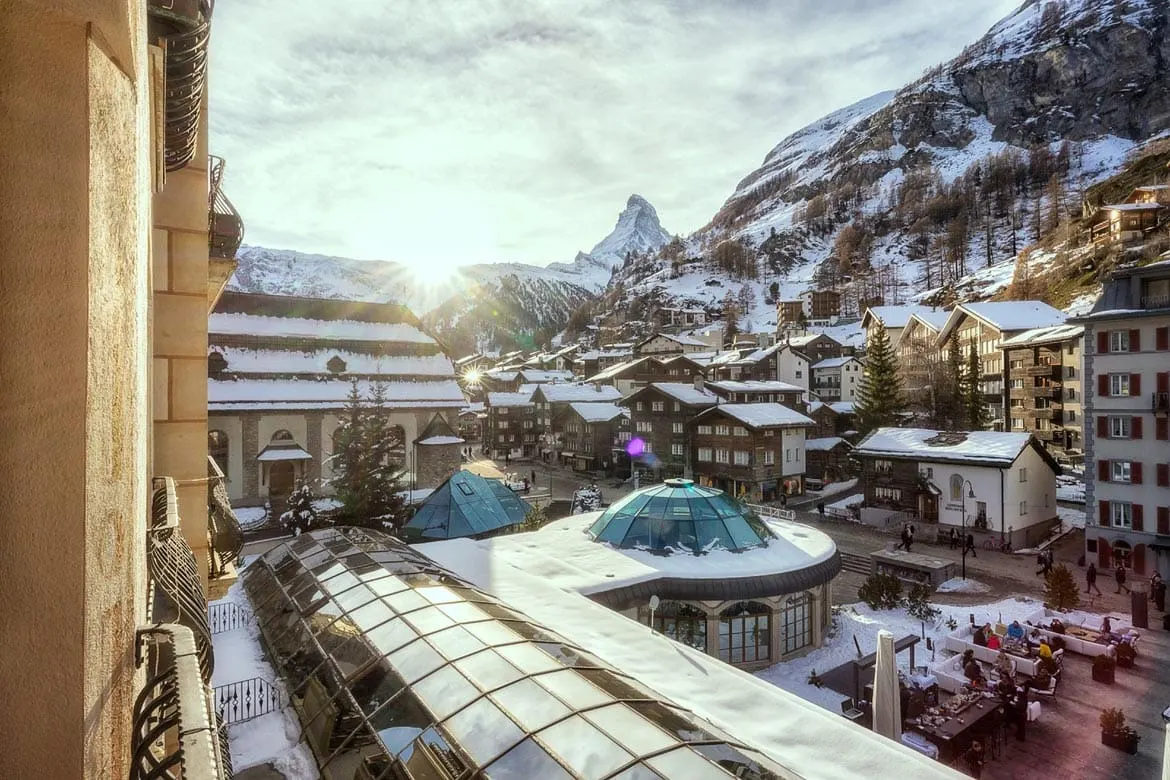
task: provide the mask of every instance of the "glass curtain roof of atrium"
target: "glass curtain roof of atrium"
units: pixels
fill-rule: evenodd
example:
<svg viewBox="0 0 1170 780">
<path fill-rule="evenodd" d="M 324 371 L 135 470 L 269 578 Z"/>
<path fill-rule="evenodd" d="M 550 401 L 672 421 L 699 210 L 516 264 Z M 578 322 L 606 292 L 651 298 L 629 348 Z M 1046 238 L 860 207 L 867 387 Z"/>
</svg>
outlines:
<svg viewBox="0 0 1170 780">
<path fill-rule="evenodd" d="M 741 777 L 769 780 L 783 776 L 780 766 L 683 709 L 665 701 L 649 689 L 448 572 L 391 536 L 367 529 L 339 528 L 305 533 L 270 550 L 244 571 L 244 584 L 256 612 L 266 646 L 286 684 L 326 778 L 502 778 L 661 780 Z"/>
<path fill-rule="evenodd" d="M 529 508 L 512 490 L 497 480 L 489 480 L 472 472 L 459 470 L 429 496 L 402 530 L 404 539 L 427 541 L 450 538 L 488 535 L 523 522 Z"/>
<path fill-rule="evenodd" d="M 719 548 L 735 551 L 766 545 L 772 534 L 760 519 L 723 491 L 697 485 L 687 479 L 669 479 L 662 483 L 633 493 L 611 505 L 588 530 L 594 539 L 623 547 L 634 547 L 662 550 L 684 548 L 696 553 Z"/>
</svg>

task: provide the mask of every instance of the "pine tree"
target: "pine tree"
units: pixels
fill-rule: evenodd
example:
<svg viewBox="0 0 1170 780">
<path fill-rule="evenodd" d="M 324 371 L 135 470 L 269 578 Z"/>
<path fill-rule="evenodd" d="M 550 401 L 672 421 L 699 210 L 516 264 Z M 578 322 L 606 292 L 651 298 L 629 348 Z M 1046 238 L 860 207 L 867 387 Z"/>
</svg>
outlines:
<svg viewBox="0 0 1170 780">
<path fill-rule="evenodd" d="M 406 508 L 402 497 L 398 495 L 401 489 L 396 476 L 398 466 L 393 455 L 395 448 L 406 445 L 400 439 L 399 428 L 391 425 L 386 402 L 386 389 L 384 383 L 378 382 L 373 386 L 369 408 L 364 427 L 364 437 L 369 449 L 369 467 L 365 489 L 368 495 L 369 515 L 365 518 L 355 518 L 356 524 L 382 528 L 388 525 L 395 529 L 405 522 Z"/>
<path fill-rule="evenodd" d="M 292 534 L 297 535 L 311 530 L 318 525 L 318 515 L 313 505 L 314 495 L 308 483 L 301 482 L 289 497 L 287 511 L 280 516 L 281 525 Z"/>
<path fill-rule="evenodd" d="M 951 429 L 961 426 L 965 418 L 964 387 L 964 368 L 960 345 L 957 337 L 953 337 L 949 340 L 945 378 L 941 404 L 944 410 L 942 414 L 947 419 L 947 427 Z"/>
<path fill-rule="evenodd" d="M 1060 610 L 1068 610 L 1077 608 L 1080 604 L 1080 595 L 1079 586 L 1073 576 L 1072 572 L 1063 564 L 1058 564 L 1050 571 L 1045 588 L 1045 606 L 1051 609 Z"/>
<path fill-rule="evenodd" d="M 359 390 L 358 381 L 354 379 L 343 411 L 336 438 L 337 445 L 331 459 L 334 474 L 333 483 L 335 496 L 341 505 L 338 515 L 341 520 L 347 524 L 370 515 L 369 496 L 365 488 L 369 475 L 369 449 L 365 434 L 365 409 Z"/>
<path fill-rule="evenodd" d="M 865 366 L 859 390 L 856 410 L 861 433 L 867 433 L 876 428 L 897 425 L 899 414 L 906 410 L 896 357 L 884 327 L 879 325 L 874 337 L 867 345 Z"/>
<path fill-rule="evenodd" d="M 987 429 L 989 421 L 982 390 L 982 366 L 973 340 L 969 347 L 966 369 L 964 373 L 963 392 L 963 405 L 965 413 L 967 430 L 978 431 Z"/>
</svg>

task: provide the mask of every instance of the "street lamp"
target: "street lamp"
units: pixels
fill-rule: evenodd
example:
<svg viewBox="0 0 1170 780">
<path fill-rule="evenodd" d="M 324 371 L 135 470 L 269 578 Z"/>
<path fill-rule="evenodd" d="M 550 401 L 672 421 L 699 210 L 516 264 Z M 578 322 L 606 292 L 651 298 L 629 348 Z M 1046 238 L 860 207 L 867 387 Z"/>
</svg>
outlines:
<svg viewBox="0 0 1170 780">
<path fill-rule="evenodd" d="M 965 561 L 968 549 L 965 519 L 966 517 L 965 506 L 966 499 L 969 495 L 973 500 L 975 496 L 970 480 L 965 479 L 963 485 L 964 490 L 961 493 L 961 506 L 962 550 L 961 556 L 962 564 L 962 579 L 966 580 L 965 565 Z"/>
</svg>

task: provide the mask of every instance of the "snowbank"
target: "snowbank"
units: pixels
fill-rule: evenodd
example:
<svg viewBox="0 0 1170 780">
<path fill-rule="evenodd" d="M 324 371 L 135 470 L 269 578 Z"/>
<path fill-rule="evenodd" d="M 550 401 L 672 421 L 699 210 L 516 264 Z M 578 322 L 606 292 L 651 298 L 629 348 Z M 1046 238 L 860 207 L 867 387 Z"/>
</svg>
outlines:
<svg viewBox="0 0 1170 780">
<path fill-rule="evenodd" d="M 990 591 L 990 586 L 972 579 L 952 578 L 940 584 L 936 590 L 940 593 L 986 593 Z"/>
</svg>

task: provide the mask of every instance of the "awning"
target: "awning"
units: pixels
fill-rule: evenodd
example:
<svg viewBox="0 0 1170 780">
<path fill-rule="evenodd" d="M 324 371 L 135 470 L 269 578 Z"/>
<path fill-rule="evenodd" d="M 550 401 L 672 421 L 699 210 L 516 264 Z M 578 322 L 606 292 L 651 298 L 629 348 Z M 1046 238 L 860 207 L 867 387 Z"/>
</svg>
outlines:
<svg viewBox="0 0 1170 780">
<path fill-rule="evenodd" d="M 279 448 L 267 447 L 256 456 L 257 460 L 263 462 L 312 460 L 312 456 L 302 448 L 294 446 L 295 447 L 285 447 Z"/>
<path fill-rule="evenodd" d="M 927 488 L 930 493 L 936 496 L 941 496 L 942 492 L 940 488 L 930 481 L 927 481 Z"/>
</svg>

